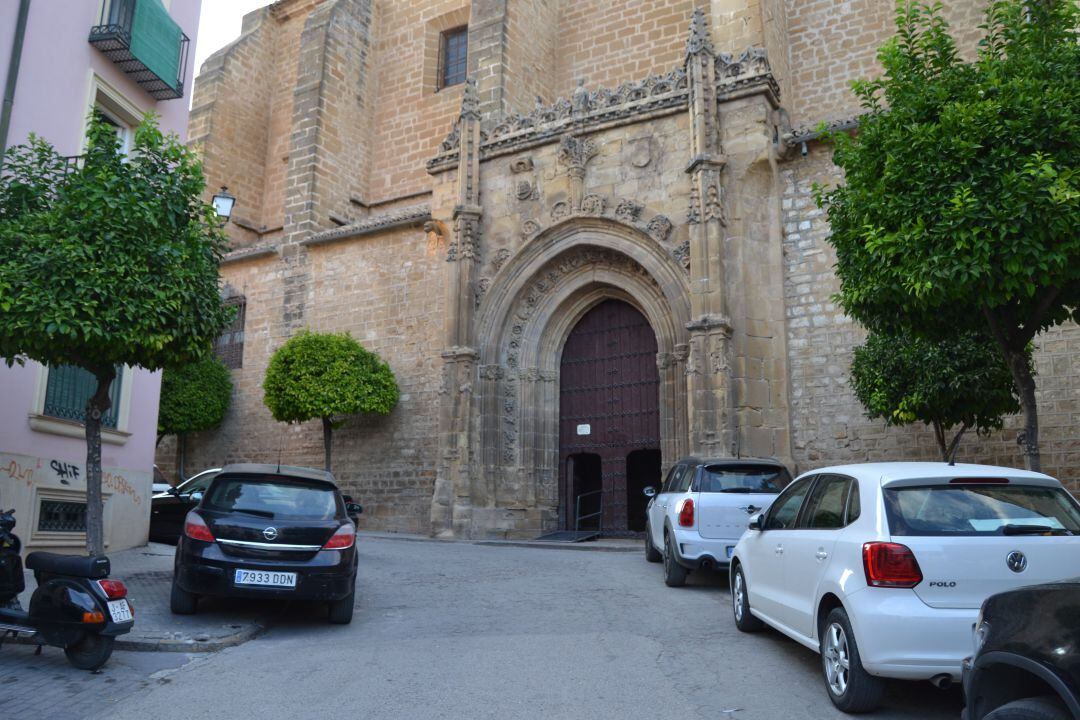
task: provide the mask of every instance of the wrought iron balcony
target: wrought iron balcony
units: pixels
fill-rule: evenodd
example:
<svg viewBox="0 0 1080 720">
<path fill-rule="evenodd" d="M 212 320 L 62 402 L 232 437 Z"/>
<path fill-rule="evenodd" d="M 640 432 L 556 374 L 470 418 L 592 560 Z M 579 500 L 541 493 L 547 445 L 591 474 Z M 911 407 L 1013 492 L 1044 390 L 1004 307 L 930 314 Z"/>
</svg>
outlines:
<svg viewBox="0 0 1080 720">
<path fill-rule="evenodd" d="M 99 24 L 90 29 L 89 41 L 124 72 L 129 75 L 153 97 L 159 100 L 183 98 L 187 57 L 190 41 L 159 0 L 104 0 Z"/>
</svg>

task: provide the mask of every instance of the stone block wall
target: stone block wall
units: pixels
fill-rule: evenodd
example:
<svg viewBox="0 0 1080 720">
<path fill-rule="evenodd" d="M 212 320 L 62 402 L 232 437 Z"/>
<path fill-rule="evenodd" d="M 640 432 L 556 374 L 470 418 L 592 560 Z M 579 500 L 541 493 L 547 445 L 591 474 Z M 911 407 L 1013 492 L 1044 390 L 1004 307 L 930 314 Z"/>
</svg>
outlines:
<svg viewBox="0 0 1080 720">
<path fill-rule="evenodd" d="M 784 101 L 795 126 L 813 126 L 819 122 L 850 117 L 859 111 L 858 102 L 849 89 L 851 80 L 875 77 L 881 71 L 876 57 L 877 50 L 895 31 L 895 0 L 786 0 L 791 76 L 791 91 Z M 970 56 L 979 37 L 978 25 L 983 21 L 985 0 L 943 0 L 945 14 L 962 51 Z"/>
<path fill-rule="evenodd" d="M 591 87 L 600 85 L 613 88 L 622 83 L 669 71 L 683 63 L 687 29 L 696 3 L 692 0 L 624 0 L 620 2 L 565 2 L 559 17 L 553 90 L 555 95 L 569 98 L 580 77 Z"/>
<path fill-rule="evenodd" d="M 938 460 L 940 456 L 931 430 L 921 425 L 887 428 L 883 421 L 867 419 L 849 384 L 852 347 L 864 341 L 866 332 L 831 300 L 840 285 L 833 272 L 835 253 L 828 241 L 828 225 L 823 212 L 816 207 L 812 195 L 812 183 L 835 184 L 839 173 L 831 161 L 831 150 L 815 142 L 808 157 L 791 160 L 782 166 L 783 247 L 794 459 L 800 472 L 829 464 L 886 460 Z M 1043 470 L 1080 491 L 1080 327 L 1070 324 L 1054 329 L 1035 338 Z M 1015 440 L 1021 417 L 1009 417 L 1003 431 L 982 439 L 970 434 L 963 439 L 957 457 L 961 461 L 1023 467 L 1023 459 Z"/>
<path fill-rule="evenodd" d="M 373 202 L 423 190 L 430 183 L 424 168 L 425 161 L 436 154 L 438 146 L 449 131 L 460 107 L 462 84 L 437 91 L 425 79 L 425 68 L 430 67 L 430 58 L 437 58 L 439 33 L 425 31 L 428 22 L 450 14 L 467 22 L 469 3 L 461 0 L 428 0 L 424 2 L 401 2 L 394 0 L 378 2 L 374 35 L 375 43 L 376 100 L 369 112 L 374 112 L 372 156 L 368 169 L 367 200 Z"/>
</svg>

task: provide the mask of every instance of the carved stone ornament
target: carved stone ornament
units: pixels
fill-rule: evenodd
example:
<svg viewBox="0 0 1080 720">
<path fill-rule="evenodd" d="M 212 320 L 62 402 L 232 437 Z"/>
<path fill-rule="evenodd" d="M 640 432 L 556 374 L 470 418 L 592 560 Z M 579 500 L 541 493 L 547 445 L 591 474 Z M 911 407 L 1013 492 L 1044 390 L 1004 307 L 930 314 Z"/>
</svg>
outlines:
<svg viewBox="0 0 1080 720">
<path fill-rule="evenodd" d="M 682 266 L 684 270 L 689 271 L 690 265 L 690 244 L 688 238 L 676 248 L 672 252 L 674 259 Z"/>
<path fill-rule="evenodd" d="M 476 78 L 471 76 L 466 79 L 462 97 L 461 112 L 461 117 L 467 117 L 471 119 L 479 119 L 479 98 Z"/>
<path fill-rule="evenodd" d="M 594 141 L 588 138 L 570 136 L 565 134 L 561 139 L 557 157 L 560 163 L 572 169 L 583 169 L 590 160 L 598 154 L 599 149 Z"/>
<path fill-rule="evenodd" d="M 696 183 L 691 183 L 690 193 L 689 197 L 687 213 L 687 224 L 697 224 L 701 222 L 700 207 L 700 195 Z"/>
<path fill-rule="evenodd" d="M 736 60 L 731 55 L 723 53 L 716 57 L 716 76 L 720 81 L 733 80 L 745 76 L 763 75 L 772 73 L 765 48 L 759 47 L 748 47 Z"/>
<path fill-rule="evenodd" d="M 516 174 L 527 172 L 531 172 L 534 168 L 534 162 L 531 156 L 513 160 L 510 165 L 510 169 L 511 173 Z"/>
<path fill-rule="evenodd" d="M 656 215 L 647 223 L 647 232 L 651 237 L 659 242 L 663 242 L 667 240 L 674 227 L 667 217 L 663 215 Z"/>
<path fill-rule="evenodd" d="M 704 53 L 710 54 L 714 53 L 704 12 L 701 8 L 696 8 L 693 14 L 686 46 L 686 56 Z"/>
<path fill-rule="evenodd" d="M 529 219 L 522 222 L 522 235 L 524 238 L 528 238 L 534 235 L 540 231 L 541 227 L 537 220 Z"/>
<path fill-rule="evenodd" d="M 451 262 L 461 259 L 475 260 L 479 258 L 479 220 L 474 216 L 467 214 L 462 214 L 455 218 L 453 238 L 449 244 L 446 261 Z"/>
<path fill-rule="evenodd" d="M 584 214 L 597 216 L 604 214 L 606 202 L 604 197 L 596 194 L 590 194 L 583 197 L 581 211 Z"/>
<path fill-rule="evenodd" d="M 502 366 L 490 364 L 492 365 L 483 365 L 479 366 L 479 378 L 486 380 L 498 380 L 502 378 L 504 374 Z"/>
<path fill-rule="evenodd" d="M 517 183 L 515 190 L 515 195 L 517 199 L 523 201 L 528 200 L 533 197 L 535 189 L 534 184 L 528 180 L 522 180 Z"/>
<path fill-rule="evenodd" d="M 619 203 L 615 210 L 615 214 L 617 218 L 625 222 L 630 223 L 636 222 L 639 218 L 643 209 L 643 205 L 632 200 L 626 199 L 622 199 Z"/>
<path fill-rule="evenodd" d="M 719 220 L 722 224 L 725 220 L 721 199 L 721 191 L 718 185 L 710 183 L 706 189 L 706 196 L 704 206 L 704 220 L 707 222 L 711 220 Z"/>
<path fill-rule="evenodd" d="M 476 307 L 479 307 L 485 294 L 490 288 L 491 282 L 490 278 L 483 277 L 477 282 L 475 290 L 475 303 Z"/>
<path fill-rule="evenodd" d="M 492 265 L 495 271 L 498 272 L 510 257 L 512 252 L 506 248 L 501 248 L 496 252 L 492 261 Z"/>
<path fill-rule="evenodd" d="M 713 374 L 722 374 L 728 369 L 727 348 L 727 340 L 722 335 L 718 335 L 713 338 L 712 347 L 710 354 L 710 369 Z"/>
<path fill-rule="evenodd" d="M 565 201 L 559 201 L 552 206 L 551 213 L 551 217 L 552 221 L 558 221 L 568 217 L 571 213 L 571 207 L 569 203 Z"/>
<path fill-rule="evenodd" d="M 643 168 L 649 165 L 653 156 L 653 152 L 654 140 L 650 137 L 632 139 L 628 143 L 630 150 L 630 164 L 637 168 Z"/>
</svg>

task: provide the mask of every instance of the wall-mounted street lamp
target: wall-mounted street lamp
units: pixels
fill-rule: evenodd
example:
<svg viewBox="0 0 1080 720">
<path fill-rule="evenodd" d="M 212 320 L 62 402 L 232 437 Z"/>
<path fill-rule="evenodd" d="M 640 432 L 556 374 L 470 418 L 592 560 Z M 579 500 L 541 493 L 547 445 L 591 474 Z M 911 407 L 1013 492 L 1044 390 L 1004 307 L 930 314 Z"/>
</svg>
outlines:
<svg viewBox="0 0 1080 720">
<path fill-rule="evenodd" d="M 222 186 L 220 191 L 213 196 L 212 201 L 213 206 L 217 214 L 223 225 L 229 221 L 236 198 L 228 192 L 226 186 Z"/>
</svg>

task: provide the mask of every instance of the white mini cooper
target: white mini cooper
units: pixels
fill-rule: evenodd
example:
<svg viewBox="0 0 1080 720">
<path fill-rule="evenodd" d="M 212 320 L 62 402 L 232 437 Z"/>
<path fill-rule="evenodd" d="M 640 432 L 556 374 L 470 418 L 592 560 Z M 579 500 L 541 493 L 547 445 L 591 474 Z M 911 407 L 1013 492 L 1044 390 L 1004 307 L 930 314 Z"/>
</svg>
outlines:
<svg viewBox="0 0 1080 720">
<path fill-rule="evenodd" d="M 744 632 L 759 630 L 764 622 L 820 654 L 825 685 L 832 702 L 843 712 L 864 712 L 879 704 L 884 688 L 883 678 L 928 679 L 941 686 L 960 680 L 962 659 L 973 651 L 972 628 L 983 600 L 992 594 L 1023 585 L 1042 583 L 1080 575 L 1080 504 L 1055 479 L 1042 474 L 1000 467 L 935 463 L 882 463 L 830 467 L 799 476 L 774 502 L 768 512 L 754 516 L 734 552 L 730 574 L 735 624 Z"/>
<path fill-rule="evenodd" d="M 650 562 L 664 562 L 665 583 L 671 587 L 683 586 L 689 572 L 699 569 L 726 568 L 750 515 L 766 509 L 777 495 L 791 480 L 791 475 L 782 464 L 774 460 L 735 458 L 703 459 L 688 457 L 673 465 L 659 492 L 653 487 L 645 487 L 645 494 L 651 498 L 646 511 L 645 557 Z"/>
</svg>

